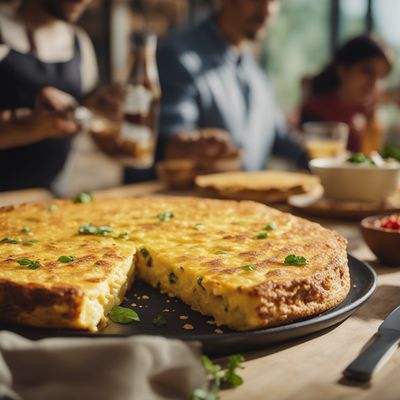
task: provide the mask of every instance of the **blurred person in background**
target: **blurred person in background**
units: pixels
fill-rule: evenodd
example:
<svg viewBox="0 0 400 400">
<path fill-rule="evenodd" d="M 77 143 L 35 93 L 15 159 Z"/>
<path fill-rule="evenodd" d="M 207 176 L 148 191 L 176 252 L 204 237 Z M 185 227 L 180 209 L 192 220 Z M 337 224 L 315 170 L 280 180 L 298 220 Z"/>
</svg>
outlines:
<svg viewBox="0 0 400 400">
<path fill-rule="evenodd" d="M 334 55 L 333 59 L 321 72 L 311 79 L 308 85 L 309 92 L 301 106 L 301 114 L 300 118 L 301 124 L 312 121 L 335 121 L 347 123 L 350 128 L 348 144 L 348 150 L 355 152 L 362 152 L 368 155 L 372 150 L 379 151 L 382 144 L 382 129 L 377 118 L 376 109 L 379 101 L 382 97 L 382 82 L 391 70 L 392 62 L 391 52 L 380 40 L 370 35 L 362 35 L 353 38 L 341 46 Z"/>
<path fill-rule="evenodd" d="M 238 149 L 244 151 L 243 167 L 248 170 L 259 170 L 265 167 L 271 152 L 279 156 L 289 157 L 296 162 L 304 159 L 304 153 L 297 143 L 289 137 L 284 118 L 276 102 L 271 83 L 246 45 L 246 41 L 254 41 L 264 30 L 270 21 L 278 12 L 280 0 L 222 0 L 218 12 L 195 26 L 189 27 L 173 34 L 160 46 L 157 59 L 159 71 L 162 97 L 160 122 L 159 157 L 174 158 L 221 158 L 228 157 Z"/>
<path fill-rule="evenodd" d="M 0 191 L 34 187 L 50 188 L 55 177 L 62 169 L 70 151 L 72 137 L 81 129 L 73 118 L 71 110 L 91 92 L 97 84 L 98 73 L 95 54 L 90 39 L 84 31 L 74 25 L 93 0 L 24 0 L 7 2 L 0 9 Z M 107 89 L 91 97 L 92 106 L 109 100 Z"/>
</svg>

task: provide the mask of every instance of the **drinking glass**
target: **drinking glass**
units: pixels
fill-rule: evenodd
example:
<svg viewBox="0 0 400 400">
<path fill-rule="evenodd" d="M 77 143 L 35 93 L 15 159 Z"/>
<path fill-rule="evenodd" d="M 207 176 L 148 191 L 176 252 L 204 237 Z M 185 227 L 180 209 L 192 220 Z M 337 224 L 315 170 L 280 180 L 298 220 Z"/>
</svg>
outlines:
<svg viewBox="0 0 400 400">
<path fill-rule="evenodd" d="M 310 159 L 333 157 L 339 157 L 344 154 L 346 150 L 349 132 L 349 127 L 347 124 L 340 122 L 310 122 L 303 124 L 302 128 L 305 146 Z"/>
</svg>

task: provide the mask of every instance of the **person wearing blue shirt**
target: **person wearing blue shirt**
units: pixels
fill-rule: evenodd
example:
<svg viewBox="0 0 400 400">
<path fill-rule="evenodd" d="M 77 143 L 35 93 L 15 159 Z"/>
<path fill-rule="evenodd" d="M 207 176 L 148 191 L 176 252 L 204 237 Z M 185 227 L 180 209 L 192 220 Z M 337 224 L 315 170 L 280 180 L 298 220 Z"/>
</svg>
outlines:
<svg viewBox="0 0 400 400">
<path fill-rule="evenodd" d="M 199 24 L 172 34 L 159 48 L 157 58 L 162 94 L 160 125 L 160 149 L 170 158 L 189 158 L 193 156 L 222 155 L 231 150 L 232 144 L 243 151 L 243 168 L 247 170 L 259 170 L 265 168 L 270 154 L 288 158 L 304 167 L 305 157 L 303 149 L 289 134 L 284 118 L 277 104 L 271 83 L 265 73 L 258 65 L 250 50 L 246 48 L 246 41 L 256 39 L 279 9 L 279 0 L 222 0 L 218 13 L 208 18 Z"/>
</svg>

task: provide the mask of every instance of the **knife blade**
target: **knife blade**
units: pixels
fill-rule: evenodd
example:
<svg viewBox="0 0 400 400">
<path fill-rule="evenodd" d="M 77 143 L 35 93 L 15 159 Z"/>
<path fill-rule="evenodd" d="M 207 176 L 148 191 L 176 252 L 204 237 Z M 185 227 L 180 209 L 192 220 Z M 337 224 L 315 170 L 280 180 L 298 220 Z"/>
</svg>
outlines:
<svg viewBox="0 0 400 400">
<path fill-rule="evenodd" d="M 378 329 L 378 335 L 370 346 L 369 346 L 345 369 L 343 373 L 346 378 L 362 381 L 369 381 L 372 377 L 385 363 L 397 348 L 400 342 L 400 306 L 390 313 Z"/>
</svg>

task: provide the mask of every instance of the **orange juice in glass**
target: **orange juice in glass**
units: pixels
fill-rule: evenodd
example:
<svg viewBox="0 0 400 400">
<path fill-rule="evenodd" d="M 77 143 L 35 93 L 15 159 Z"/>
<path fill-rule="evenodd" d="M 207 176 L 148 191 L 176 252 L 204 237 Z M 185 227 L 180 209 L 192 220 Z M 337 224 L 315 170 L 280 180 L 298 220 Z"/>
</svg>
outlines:
<svg viewBox="0 0 400 400">
<path fill-rule="evenodd" d="M 302 127 L 306 150 L 310 159 L 320 158 L 335 157 L 341 156 L 346 150 L 349 131 L 349 128 L 347 124 L 339 122 L 309 122 L 302 125 Z"/>
</svg>

